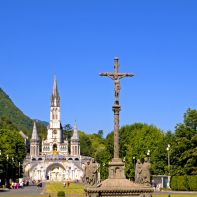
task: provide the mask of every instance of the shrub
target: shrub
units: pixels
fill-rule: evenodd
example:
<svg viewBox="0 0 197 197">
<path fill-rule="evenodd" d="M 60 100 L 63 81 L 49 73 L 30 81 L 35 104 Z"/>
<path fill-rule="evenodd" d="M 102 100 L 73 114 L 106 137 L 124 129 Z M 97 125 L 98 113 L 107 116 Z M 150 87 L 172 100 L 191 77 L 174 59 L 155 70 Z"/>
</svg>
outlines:
<svg viewBox="0 0 197 197">
<path fill-rule="evenodd" d="M 190 188 L 191 191 L 197 191 L 197 175 L 193 176 L 190 176 L 189 180 L 188 181 Z"/>
<path fill-rule="evenodd" d="M 190 176 L 184 175 L 186 176 L 173 176 L 171 179 L 171 185 L 170 183 L 172 190 L 183 191 L 197 191 L 197 175 Z"/>
<path fill-rule="evenodd" d="M 63 191 L 58 191 L 57 196 L 60 197 L 65 197 L 65 192 Z"/>
</svg>

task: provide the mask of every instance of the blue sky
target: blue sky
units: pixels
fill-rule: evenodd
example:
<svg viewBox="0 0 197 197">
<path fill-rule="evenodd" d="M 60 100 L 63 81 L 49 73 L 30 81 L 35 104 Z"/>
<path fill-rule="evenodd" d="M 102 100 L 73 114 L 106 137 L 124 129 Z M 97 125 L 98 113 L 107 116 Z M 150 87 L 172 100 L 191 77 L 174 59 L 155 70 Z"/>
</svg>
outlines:
<svg viewBox="0 0 197 197">
<path fill-rule="evenodd" d="M 76 118 L 79 129 L 91 133 L 103 129 L 106 135 L 113 129 L 113 114 L 111 109 L 113 102 L 113 83 L 111 79 L 99 77 L 100 72 L 113 71 L 113 58 L 118 55 L 120 62 L 120 72 L 132 72 L 136 77 L 121 79 L 120 103 L 122 107 L 120 115 L 120 126 L 137 122 L 152 124 L 164 130 L 174 130 L 175 125 L 182 121 L 183 114 L 188 107 L 197 108 L 197 89 L 196 85 L 197 63 L 197 1 L 193 0 L 148 0 L 110 0 L 106 1 L 102 0 L 69 0 L 16 0 L 0 1 L 0 85 L 23 112 L 29 117 L 49 121 L 49 110 L 53 79 L 56 74 L 61 100 L 61 118 L 63 124 L 69 123 L 73 125 Z"/>
</svg>

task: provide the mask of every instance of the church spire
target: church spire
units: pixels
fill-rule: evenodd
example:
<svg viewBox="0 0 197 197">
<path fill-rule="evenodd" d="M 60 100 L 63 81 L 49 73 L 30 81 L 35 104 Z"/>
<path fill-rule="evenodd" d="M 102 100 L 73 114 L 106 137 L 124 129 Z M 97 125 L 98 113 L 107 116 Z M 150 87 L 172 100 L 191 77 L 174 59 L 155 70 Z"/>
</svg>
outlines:
<svg viewBox="0 0 197 197">
<path fill-rule="evenodd" d="M 59 95 L 57 85 L 56 76 L 54 76 L 53 90 L 52 95 L 55 97 L 59 97 Z"/>
<path fill-rule="evenodd" d="M 54 106 L 59 107 L 60 103 L 60 101 L 59 103 L 60 99 L 57 86 L 56 75 L 54 78 L 53 87 L 51 99 L 51 106 Z"/>
<path fill-rule="evenodd" d="M 34 123 L 33 128 L 31 141 L 39 141 L 39 138 L 36 125 L 36 124 L 35 120 Z"/>
</svg>

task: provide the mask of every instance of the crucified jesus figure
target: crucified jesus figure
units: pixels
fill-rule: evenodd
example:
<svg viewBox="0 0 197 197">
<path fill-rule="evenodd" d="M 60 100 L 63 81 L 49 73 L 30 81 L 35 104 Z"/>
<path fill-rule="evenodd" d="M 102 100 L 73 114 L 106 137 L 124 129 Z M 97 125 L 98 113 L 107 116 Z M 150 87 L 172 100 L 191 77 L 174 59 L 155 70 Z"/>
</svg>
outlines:
<svg viewBox="0 0 197 197">
<path fill-rule="evenodd" d="M 118 62 L 118 58 L 115 58 L 114 61 L 114 73 L 107 72 L 105 73 L 100 73 L 100 76 L 107 76 L 113 80 L 114 80 L 114 88 L 115 104 L 118 105 L 119 105 L 119 95 L 121 87 L 120 86 L 120 79 L 124 78 L 125 77 L 132 77 L 133 75 L 134 74 L 124 73 L 119 73 L 118 70 L 119 65 Z"/>
<path fill-rule="evenodd" d="M 108 72 L 106 76 L 110 77 L 113 81 L 114 79 L 114 89 L 115 103 L 118 104 L 119 104 L 119 95 L 121 87 L 120 84 L 120 79 L 128 75 L 126 74 L 121 74 L 121 76 L 116 74 L 113 75 L 113 76 L 109 73 Z"/>
</svg>

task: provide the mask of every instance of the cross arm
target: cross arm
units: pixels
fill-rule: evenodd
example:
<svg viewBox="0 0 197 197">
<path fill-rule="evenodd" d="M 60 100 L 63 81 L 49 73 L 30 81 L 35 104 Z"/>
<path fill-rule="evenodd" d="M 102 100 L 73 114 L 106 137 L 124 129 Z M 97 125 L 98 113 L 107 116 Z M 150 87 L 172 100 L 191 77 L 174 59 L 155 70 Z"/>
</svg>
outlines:
<svg viewBox="0 0 197 197">
<path fill-rule="evenodd" d="M 120 79 L 124 77 L 133 77 L 134 75 L 135 74 L 125 73 L 122 73 L 118 74 L 118 75 Z"/>
<path fill-rule="evenodd" d="M 100 76 L 114 76 L 114 73 L 104 72 L 103 73 L 99 73 Z"/>
<path fill-rule="evenodd" d="M 114 80 L 114 73 L 104 72 L 106 73 L 99 73 L 100 76 L 107 76 L 113 80 Z"/>
</svg>

